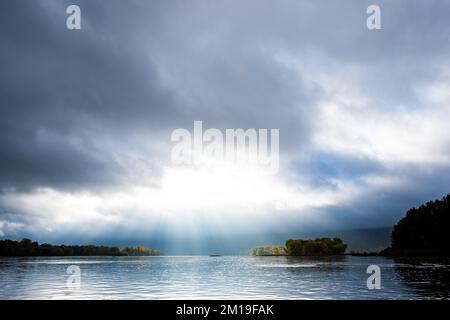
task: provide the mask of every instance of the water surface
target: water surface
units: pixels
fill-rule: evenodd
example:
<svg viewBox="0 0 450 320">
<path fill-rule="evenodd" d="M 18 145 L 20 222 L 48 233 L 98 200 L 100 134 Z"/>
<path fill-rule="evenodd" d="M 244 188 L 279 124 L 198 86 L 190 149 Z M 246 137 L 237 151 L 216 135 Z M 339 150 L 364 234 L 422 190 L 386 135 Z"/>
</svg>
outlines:
<svg viewBox="0 0 450 320">
<path fill-rule="evenodd" d="M 220 257 L 196 256 L 165 257 L 70 257 L 0 258 L 0 299 L 7 299 L 450 299 L 450 260 L 433 260 L 395 259 L 379 257 L 353 257 L 349 256 L 317 258 L 264 257 L 224 256 Z M 373 263 L 381 268 L 381 290 L 368 290 L 366 283 L 368 275 L 365 270 Z M 67 287 L 67 279 L 71 276 L 65 272 L 70 265 L 77 265 L 81 271 L 81 282 L 79 288 Z"/>
</svg>

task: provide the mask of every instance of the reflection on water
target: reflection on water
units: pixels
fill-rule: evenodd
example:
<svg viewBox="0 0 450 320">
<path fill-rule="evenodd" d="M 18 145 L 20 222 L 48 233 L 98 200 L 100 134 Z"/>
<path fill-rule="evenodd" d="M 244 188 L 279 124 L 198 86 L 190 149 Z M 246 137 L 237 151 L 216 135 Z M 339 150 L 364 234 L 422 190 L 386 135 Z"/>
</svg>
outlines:
<svg viewBox="0 0 450 320">
<path fill-rule="evenodd" d="M 33 258 L 0 258 L 0 298 L 5 299 L 197 299 L 385 299 L 449 299 L 450 283 L 450 260 L 433 260 L 421 261 L 410 259 L 391 259 L 380 257 L 353 257 L 349 256 L 327 257 L 242 257 L 238 256 L 210 257 L 196 256 L 194 257 L 75 257 Z M 373 263 L 381 267 L 381 290 L 367 290 L 366 282 L 368 275 L 365 269 Z M 78 265 L 81 270 L 81 287 L 77 289 L 67 287 L 66 282 L 69 276 L 66 272 L 68 265 Z"/>
<path fill-rule="evenodd" d="M 426 296 L 432 291 L 434 297 L 438 299 L 450 299 L 450 259 L 428 259 L 427 261 L 423 261 L 416 259 L 399 259 L 394 259 L 395 263 L 395 270 L 404 284 L 413 290 L 416 294 Z"/>
</svg>

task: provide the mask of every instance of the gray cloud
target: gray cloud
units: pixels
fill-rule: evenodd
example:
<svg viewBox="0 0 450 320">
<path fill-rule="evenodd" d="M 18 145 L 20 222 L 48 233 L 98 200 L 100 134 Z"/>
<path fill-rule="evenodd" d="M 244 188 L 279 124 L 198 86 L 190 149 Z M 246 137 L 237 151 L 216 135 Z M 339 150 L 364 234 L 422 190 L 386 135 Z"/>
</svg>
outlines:
<svg viewBox="0 0 450 320">
<path fill-rule="evenodd" d="M 24 187 L 47 186 L 55 187 L 78 186 L 113 182 L 122 169 L 113 156 L 113 151 L 101 147 L 105 140 L 120 142 L 124 145 L 130 143 L 130 134 L 141 128 L 157 129 L 161 124 L 174 116 L 175 107 L 170 94 L 159 86 L 151 61 L 145 52 L 136 47 L 130 37 L 130 31 L 123 33 L 120 20 L 105 27 L 97 29 L 101 24 L 103 11 L 99 2 L 89 5 L 85 3 L 86 20 L 92 22 L 88 30 L 70 34 L 64 27 L 65 17 L 64 3 L 50 2 L 21 1 L 4 3 L 0 17 L 5 27 L 1 31 L 4 50 L 0 53 L 3 63 L 0 94 L 2 103 L 1 132 L 1 187 Z M 114 16 L 121 12 L 120 8 L 114 8 Z M 63 13 L 58 16 L 54 13 L 57 9 Z"/>
</svg>

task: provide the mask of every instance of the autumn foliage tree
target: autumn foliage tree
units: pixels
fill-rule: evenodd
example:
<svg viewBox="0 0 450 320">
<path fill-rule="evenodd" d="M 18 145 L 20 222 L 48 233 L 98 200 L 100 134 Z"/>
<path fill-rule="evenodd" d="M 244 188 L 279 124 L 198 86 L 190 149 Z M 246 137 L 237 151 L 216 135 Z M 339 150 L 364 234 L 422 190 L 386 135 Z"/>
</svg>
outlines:
<svg viewBox="0 0 450 320">
<path fill-rule="evenodd" d="M 337 255 L 345 253 L 347 246 L 341 239 L 337 238 L 317 238 L 313 240 L 304 240 L 300 239 L 296 240 L 290 239 L 286 241 L 286 251 L 288 255 L 296 256 L 311 255 Z"/>
</svg>

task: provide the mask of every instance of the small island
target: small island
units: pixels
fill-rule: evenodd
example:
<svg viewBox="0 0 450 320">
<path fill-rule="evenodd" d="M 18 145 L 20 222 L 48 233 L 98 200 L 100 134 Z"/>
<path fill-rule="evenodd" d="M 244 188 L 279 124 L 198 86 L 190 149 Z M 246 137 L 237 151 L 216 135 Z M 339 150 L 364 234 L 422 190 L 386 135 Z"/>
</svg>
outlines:
<svg viewBox="0 0 450 320">
<path fill-rule="evenodd" d="M 284 247 L 280 247 L 268 245 L 269 246 L 259 246 L 251 248 L 249 253 L 253 256 L 285 256 L 287 255 L 286 251 Z"/>
<path fill-rule="evenodd" d="M 298 239 L 296 240 L 290 239 L 286 241 L 285 247 L 269 246 L 263 246 L 255 247 L 250 250 L 250 255 L 255 256 L 310 256 L 333 255 L 341 255 L 345 253 L 347 246 L 340 238 L 317 238 L 316 239 L 308 240 Z"/>
<path fill-rule="evenodd" d="M 12 257 L 17 256 L 96 256 L 158 256 L 163 255 L 162 251 L 156 249 L 148 248 L 141 246 L 118 248 L 120 247 L 114 247 L 90 245 L 62 245 L 40 244 L 29 239 L 22 239 L 21 241 L 5 240 L 0 240 L 0 256 L 8 256 Z"/>
</svg>

